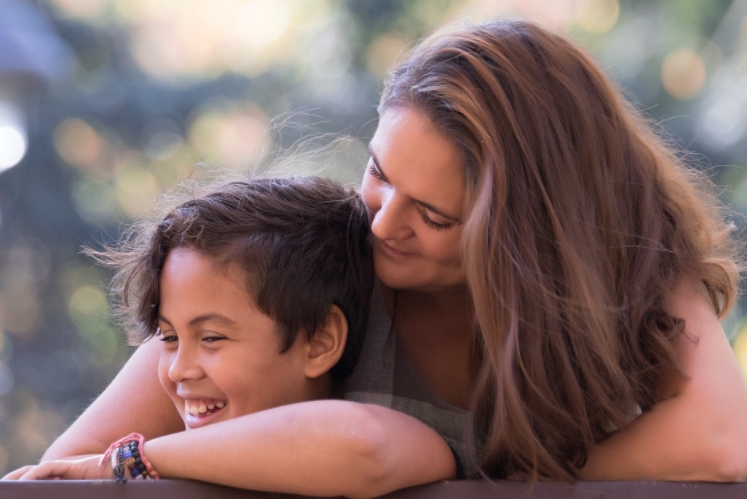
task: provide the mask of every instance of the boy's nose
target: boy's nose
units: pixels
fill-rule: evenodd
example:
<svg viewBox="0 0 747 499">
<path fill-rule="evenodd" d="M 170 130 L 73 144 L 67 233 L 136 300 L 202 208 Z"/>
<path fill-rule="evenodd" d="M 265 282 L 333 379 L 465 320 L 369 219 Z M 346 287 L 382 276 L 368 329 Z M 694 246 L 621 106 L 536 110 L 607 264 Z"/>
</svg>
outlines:
<svg viewBox="0 0 747 499">
<path fill-rule="evenodd" d="M 174 353 L 168 370 L 168 376 L 173 382 L 177 383 L 192 379 L 198 379 L 205 374 L 193 354 L 180 346 L 176 353 Z"/>
</svg>

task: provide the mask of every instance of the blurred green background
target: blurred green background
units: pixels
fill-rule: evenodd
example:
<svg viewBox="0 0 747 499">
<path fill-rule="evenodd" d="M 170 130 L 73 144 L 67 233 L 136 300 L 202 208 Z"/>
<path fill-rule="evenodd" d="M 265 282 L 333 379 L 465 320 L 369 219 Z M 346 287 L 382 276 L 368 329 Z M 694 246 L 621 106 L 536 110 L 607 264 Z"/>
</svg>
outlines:
<svg viewBox="0 0 747 499">
<path fill-rule="evenodd" d="M 107 384 L 130 353 L 122 334 L 108 322 L 107 274 L 79 255 L 80 245 L 111 240 L 132 220 L 150 213 L 155 197 L 185 178 L 203 176 L 212 166 L 244 174 L 309 134 L 349 138 L 330 142 L 322 159 L 315 154 L 293 163 L 296 171 L 313 171 L 357 184 L 367 159 L 366 144 L 375 129 L 377 96 L 386 73 L 419 38 L 446 22 L 517 14 L 564 30 L 590 51 L 635 104 L 663 126 L 676 146 L 690 150 L 722 188 L 723 199 L 741 213 L 747 210 L 747 0 L 411 0 L 44 0 L 0 0 L 0 472 L 37 460 L 46 446 Z M 747 373 L 747 330 L 739 304 L 723 324 Z M 321 136 L 309 147 L 320 148 L 328 140 Z M 293 122 L 277 129 L 277 120 Z"/>
</svg>

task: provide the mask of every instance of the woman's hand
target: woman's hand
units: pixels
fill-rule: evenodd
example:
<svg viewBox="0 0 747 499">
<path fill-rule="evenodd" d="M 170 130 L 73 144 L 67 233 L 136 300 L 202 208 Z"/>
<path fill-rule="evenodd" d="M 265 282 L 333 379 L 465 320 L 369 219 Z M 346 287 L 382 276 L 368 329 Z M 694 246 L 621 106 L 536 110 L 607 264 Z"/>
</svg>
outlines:
<svg viewBox="0 0 747 499">
<path fill-rule="evenodd" d="M 82 480 L 103 479 L 110 479 L 114 478 L 113 471 L 109 463 L 104 463 L 100 466 L 101 455 L 92 455 L 78 458 L 50 461 L 35 465 L 26 466 L 18 469 L 6 475 L 2 480 L 32 480 L 55 479 Z"/>
</svg>

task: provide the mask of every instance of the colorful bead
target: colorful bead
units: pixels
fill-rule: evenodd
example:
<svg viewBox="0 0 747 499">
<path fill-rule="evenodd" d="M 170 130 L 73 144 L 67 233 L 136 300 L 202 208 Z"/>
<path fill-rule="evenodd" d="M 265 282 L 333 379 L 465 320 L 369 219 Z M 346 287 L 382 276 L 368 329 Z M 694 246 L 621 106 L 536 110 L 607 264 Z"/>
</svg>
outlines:
<svg viewBox="0 0 747 499">
<path fill-rule="evenodd" d="M 141 451 L 143 447 L 145 440 L 143 436 L 139 434 L 133 433 L 119 440 L 111 445 L 99 462 L 100 467 L 110 457 L 113 472 L 118 482 L 126 482 L 125 470 L 129 471 L 130 475 L 133 479 L 147 480 L 160 479 L 159 475 Z"/>
</svg>

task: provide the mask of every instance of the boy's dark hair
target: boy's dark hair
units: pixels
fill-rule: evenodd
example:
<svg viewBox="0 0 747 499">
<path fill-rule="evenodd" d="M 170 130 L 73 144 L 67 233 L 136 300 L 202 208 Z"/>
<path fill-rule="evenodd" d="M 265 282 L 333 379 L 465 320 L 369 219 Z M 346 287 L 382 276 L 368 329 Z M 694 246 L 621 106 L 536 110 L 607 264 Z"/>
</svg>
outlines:
<svg viewBox="0 0 747 499">
<path fill-rule="evenodd" d="M 288 351 L 301 329 L 311 336 L 320 327 L 324 326 L 331 306 L 338 305 L 349 323 L 347 342 L 341 359 L 331 370 L 333 381 L 340 382 L 350 375 L 359 357 L 365 332 L 373 283 L 373 267 L 367 215 L 358 194 L 333 181 L 316 177 L 298 177 L 237 181 L 221 185 L 205 194 L 183 202 L 174 208 L 160 221 L 155 223 L 141 222 L 128 229 L 117 247 L 103 251 L 83 250 L 98 262 L 116 270 L 111 290 L 119 299 L 117 314 L 133 344 L 140 344 L 157 332 L 161 272 L 168 254 L 175 247 L 189 248 L 214 259 L 218 265 L 237 264 L 246 271 L 248 292 L 260 309 L 278 323 L 282 341 L 281 353 Z"/>
</svg>

